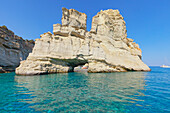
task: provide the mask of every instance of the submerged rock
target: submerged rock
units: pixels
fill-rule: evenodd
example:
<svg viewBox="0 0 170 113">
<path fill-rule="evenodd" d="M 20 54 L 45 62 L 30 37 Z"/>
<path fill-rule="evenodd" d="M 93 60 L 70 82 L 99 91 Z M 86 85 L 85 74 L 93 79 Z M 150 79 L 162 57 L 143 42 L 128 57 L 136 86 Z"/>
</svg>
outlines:
<svg viewBox="0 0 170 113">
<path fill-rule="evenodd" d="M 127 38 L 125 22 L 120 14 L 118 10 L 113 10 L 111 9 L 99 12 L 96 16 L 93 17 L 91 30 L 89 33 L 86 29 L 86 22 L 87 18 L 86 14 L 77 11 L 73 9 L 69 10 L 63 7 L 62 25 L 58 24 L 53 24 L 53 34 L 49 32 L 45 33 L 41 35 L 41 39 L 36 39 L 35 43 L 35 47 L 33 49 L 32 54 L 31 52 L 26 60 L 21 62 L 21 64 L 16 70 L 16 74 L 23 75 L 31 75 L 51 73 L 61 73 L 72 72 L 75 70 L 79 70 L 79 68 L 85 69 L 89 72 L 114 72 L 135 71 L 150 71 L 150 69 L 147 65 L 143 63 L 141 59 L 142 55 L 141 54 L 141 50 L 137 44 L 131 39 Z"/>
<path fill-rule="evenodd" d="M 24 40 L 20 37 L 16 35 L 10 30 L 5 26 L 0 26 L 0 72 L 8 72 L 15 71 L 15 68 L 19 66 L 20 62 L 20 61 L 25 60 L 30 52 L 31 52 L 34 45 L 34 41 Z"/>
</svg>

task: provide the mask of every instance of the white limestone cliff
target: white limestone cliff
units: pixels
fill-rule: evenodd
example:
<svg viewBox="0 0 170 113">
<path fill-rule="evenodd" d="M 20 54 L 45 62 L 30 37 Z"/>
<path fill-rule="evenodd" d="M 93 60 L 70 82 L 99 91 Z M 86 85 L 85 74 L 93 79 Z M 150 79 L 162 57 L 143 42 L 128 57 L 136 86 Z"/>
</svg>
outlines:
<svg viewBox="0 0 170 113">
<path fill-rule="evenodd" d="M 42 34 L 40 39 L 36 39 L 35 43 L 35 47 L 33 49 L 32 54 L 31 52 L 26 60 L 21 62 L 21 64 L 16 70 L 16 74 L 23 75 L 31 75 L 53 73 L 62 73 L 76 71 L 76 69 L 81 68 L 78 66 L 85 66 L 88 72 L 112 72 L 133 71 L 150 71 L 150 69 L 147 65 L 142 62 L 141 57 L 142 57 L 141 50 L 138 45 L 131 39 L 127 38 L 125 22 L 120 14 L 118 10 L 113 10 L 111 9 L 99 12 L 96 16 L 93 17 L 92 23 L 92 27 L 90 33 L 86 29 L 86 22 L 87 18 L 86 14 L 77 11 L 73 9 L 69 10 L 63 7 L 62 25 L 58 24 L 53 24 L 53 34 L 49 32 Z"/>
</svg>

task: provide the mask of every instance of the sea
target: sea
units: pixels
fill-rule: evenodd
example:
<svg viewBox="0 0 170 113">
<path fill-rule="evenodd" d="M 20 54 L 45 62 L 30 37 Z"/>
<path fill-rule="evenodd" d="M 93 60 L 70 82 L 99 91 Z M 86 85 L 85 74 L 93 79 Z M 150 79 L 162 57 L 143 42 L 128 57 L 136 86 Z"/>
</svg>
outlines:
<svg viewBox="0 0 170 113">
<path fill-rule="evenodd" d="M 170 113 L 170 68 L 150 67 L 152 71 L 150 72 L 130 72 L 108 73 L 73 73 L 53 74 L 34 76 L 20 76 L 13 73 L 8 73 L 0 74 L 0 113 Z"/>
</svg>

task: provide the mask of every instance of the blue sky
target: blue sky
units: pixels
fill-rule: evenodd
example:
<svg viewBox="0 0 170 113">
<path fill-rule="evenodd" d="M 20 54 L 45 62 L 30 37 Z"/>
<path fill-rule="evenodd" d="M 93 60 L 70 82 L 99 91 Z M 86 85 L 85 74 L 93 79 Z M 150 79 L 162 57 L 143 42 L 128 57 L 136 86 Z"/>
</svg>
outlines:
<svg viewBox="0 0 170 113">
<path fill-rule="evenodd" d="M 71 8 L 78 10 L 78 11 L 86 13 L 88 18 L 87 21 L 87 29 L 90 30 L 91 26 L 92 17 L 96 15 L 100 10 L 111 9 L 119 9 L 124 18 L 126 22 L 127 30 L 128 37 L 134 39 L 134 41 L 138 43 L 143 52 L 143 60 L 146 64 L 151 65 L 155 65 L 170 64 L 170 0 L 0 0 L 0 25 L 6 25 L 9 29 L 13 31 L 18 35 L 26 39 L 34 39 L 39 38 L 41 34 L 48 31 L 52 31 L 52 25 L 57 23 L 61 23 L 62 11 L 62 7 Z"/>
</svg>

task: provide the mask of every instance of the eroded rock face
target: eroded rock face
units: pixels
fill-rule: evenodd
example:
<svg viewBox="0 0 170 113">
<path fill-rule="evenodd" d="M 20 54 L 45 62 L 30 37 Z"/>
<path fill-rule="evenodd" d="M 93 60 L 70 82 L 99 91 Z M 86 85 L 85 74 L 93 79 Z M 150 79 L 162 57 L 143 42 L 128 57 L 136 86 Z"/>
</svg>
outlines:
<svg viewBox="0 0 170 113">
<path fill-rule="evenodd" d="M 71 27 L 86 29 L 86 25 L 87 15 L 85 13 L 81 13 L 76 10 L 72 9 L 69 10 L 65 8 L 62 8 L 62 15 L 63 13 L 62 18 L 62 25 L 65 26 L 73 26 Z"/>
<path fill-rule="evenodd" d="M 0 72 L 3 72 L 14 71 L 17 66 L 19 66 L 20 62 L 20 61 L 25 60 L 30 52 L 31 52 L 34 45 L 34 41 L 23 40 L 22 38 L 16 35 L 5 26 L 0 26 Z"/>
<path fill-rule="evenodd" d="M 88 17 L 84 14 L 72 9 L 69 10 L 63 7 L 62 25 L 58 24 L 53 24 L 53 34 L 49 32 L 45 33 L 41 35 L 41 39 L 36 39 L 35 43 L 35 47 L 33 49 L 32 54 L 31 52 L 26 60 L 21 62 L 21 65 L 16 69 L 16 73 L 22 75 L 30 75 L 51 73 L 66 72 L 71 72 L 77 70 L 81 67 L 89 72 L 110 72 L 135 71 L 150 71 L 150 69 L 147 65 L 142 62 L 141 57 L 141 51 L 138 44 L 137 44 L 131 39 L 127 38 L 126 27 L 123 18 L 120 14 L 118 10 L 113 10 L 111 9 L 99 12 L 96 16 L 93 17 L 92 28 L 89 33 L 86 29 L 86 19 Z"/>
</svg>

